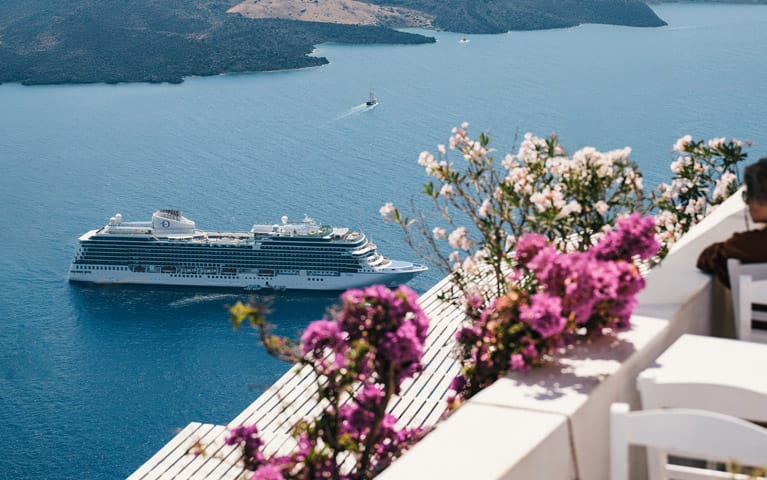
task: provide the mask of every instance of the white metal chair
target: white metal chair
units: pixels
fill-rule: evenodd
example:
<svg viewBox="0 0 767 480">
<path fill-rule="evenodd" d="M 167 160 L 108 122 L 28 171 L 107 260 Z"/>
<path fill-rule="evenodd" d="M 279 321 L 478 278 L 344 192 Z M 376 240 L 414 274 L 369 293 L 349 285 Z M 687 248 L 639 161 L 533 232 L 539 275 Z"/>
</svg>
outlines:
<svg viewBox="0 0 767 480">
<path fill-rule="evenodd" d="M 655 466 L 660 471 L 648 472 L 652 477 L 666 479 L 670 478 L 687 480 L 749 478 L 745 475 L 738 475 L 706 468 L 668 464 L 665 459 L 667 454 L 685 456 L 717 462 L 737 461 L 741 465 L 760 467 L 767 466 L 767 429 L 737 418 L 703 410 L 681 409 L 646 410 L 630 412 L 627 404 L 617 402 L 611 406 L 610 441 L 610 480 L 629 480 L 628 454 L 630 445 L 644 446 L 661 456 Z"/>
<path fill-rule="evenodd" d="M 684 334 L 656 360 L 655 364 L 640 373 L 637 382 L 643 409 L 649 410 L 665 408 L 684 408 L 704 410 L 767 424 L 767 378 L 757 365 L 767 365 L 767 345 L 730 339 Z M 667 478 L 658 474 L 661 465 L 667 461 L 663 453 L 647 447 L 648 479 L 659 480 Z"/>
<path fill-rule="evenodd" d="M 736 335 L 738 339 L 749 341 L 767 342 L 767 263 L 743 264 L 737 260 L 731 258 L 727 263 L 733 301 Z"/>
</svg>

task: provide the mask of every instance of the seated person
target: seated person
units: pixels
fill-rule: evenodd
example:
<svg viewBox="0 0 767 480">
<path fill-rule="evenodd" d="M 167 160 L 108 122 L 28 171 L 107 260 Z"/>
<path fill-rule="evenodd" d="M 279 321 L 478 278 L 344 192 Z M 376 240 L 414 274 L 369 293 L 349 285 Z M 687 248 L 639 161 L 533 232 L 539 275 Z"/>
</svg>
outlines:
<svg viewBox="0 0 767 480">
<path fill-rule="evenodd" d="M 756 263 L 767 262 L 767 227 L 760 229 L 737 233 L 733 234 L 728 240 L 710 245 L 700 254 L 696 266 L 704 272 L 713 273 L 729 288 L 729 278 L 727 268 L 727 260 L 731 258 L 737 259 L 744 263 Z M 746 167 L 744 173 L 745 190 L 743 196 L 753 222 L 762 223 L 767 222 L 767 156 L 754 164 Z"/>
</svg>

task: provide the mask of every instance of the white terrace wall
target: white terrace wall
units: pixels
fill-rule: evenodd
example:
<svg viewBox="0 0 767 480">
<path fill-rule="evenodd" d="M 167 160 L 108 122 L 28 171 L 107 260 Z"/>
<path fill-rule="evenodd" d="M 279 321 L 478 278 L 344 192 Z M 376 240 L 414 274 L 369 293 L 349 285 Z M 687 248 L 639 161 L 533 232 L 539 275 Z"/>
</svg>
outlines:
<svg viewBox="0 0 767 480">
<path fill-rule="evenodd" d="M 500 380 L 471 399 L 418 444 L 378 477 L 383 480 L 435 478 L 444 479 L 607 479 L 609 459 L 609 405 L 616 401 L 629 402 L 633 408 L 639 408 L 639 397 L 635 385 L 637 374 L 648 366 L 683 333 L 705 334 L 731 332 L 732 315 L 727 292 L 711 277 L 698 271 L 695 266 L 698 255 L 709 243 L 726 239 L 734 232 L 747 229 L 743 202 L 737 193 L 684 237 L 662 263 L 651 271 L 632 320 L 632 329 L 613 338 L 603 338 L 586 345 L 579 345 L 556 363 L 527 373 L 514 373 Z M 642 456 L 634 455 L 633 471 L 637 479 L 643 477 Z"/>
</svg>

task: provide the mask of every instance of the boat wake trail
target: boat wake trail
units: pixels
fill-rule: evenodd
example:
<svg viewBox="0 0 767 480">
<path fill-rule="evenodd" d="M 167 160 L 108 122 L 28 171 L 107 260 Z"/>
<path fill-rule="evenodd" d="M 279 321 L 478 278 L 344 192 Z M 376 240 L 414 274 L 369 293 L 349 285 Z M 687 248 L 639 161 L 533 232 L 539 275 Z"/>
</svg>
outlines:
<svg viewBox="0 0 767 480">
<path fill-rule="evenodd" d="M 360 114 L 373 109 L 376 105 L 369 106 L 364 103 L 350 108 L 347 112 L 343 114 L 336 118 L 336 120 L 340 120 L 348 117 Z"/>
<path fill-rule="evenodd" d="M 174 301 L 168 305 L 172 308 L 180 308 L 192 305 L 215 301 L 221 301 L 225 299 L 237 298 L 240 295 L 234 294 L 226 294 L 220 293 L 218 294 L 200 294 L 187 298 Z"/>
</svg>

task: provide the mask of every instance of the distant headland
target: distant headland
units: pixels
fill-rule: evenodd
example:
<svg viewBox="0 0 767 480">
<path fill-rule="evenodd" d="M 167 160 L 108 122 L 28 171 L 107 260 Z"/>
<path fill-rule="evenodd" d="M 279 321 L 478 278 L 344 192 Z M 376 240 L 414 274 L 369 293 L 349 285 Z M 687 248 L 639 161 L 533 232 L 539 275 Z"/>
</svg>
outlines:
<svg viewBox="0 0 767 480">
<path fill-rule="evenodd" d="M 637 0 L 362 0 L 77 0 L 67 2 L 52 0 L 4 0 L 0 6 L 0 82 L 19 82 L 25 84 L 160 82 L 181 83 L 186 76 L 201 76 L 225 73 L 267 71 L 317 66 L 327 63 L 327 59 L 310 55 L 315 45 L 327 42 L 362 44 L 418 44 L 435 42 L 432 37 L 399 31 L 395 28 L 416 27 L 465 33 L 500 33 L 509 31 L 572 27 L 584 23 L 596 23 L 646 27 L 666 25 L 645 3 Z"/>
</svg>

